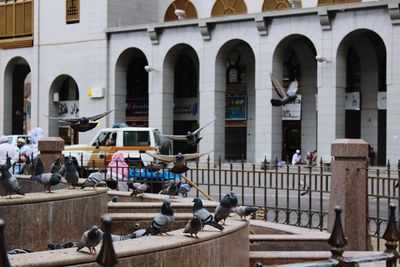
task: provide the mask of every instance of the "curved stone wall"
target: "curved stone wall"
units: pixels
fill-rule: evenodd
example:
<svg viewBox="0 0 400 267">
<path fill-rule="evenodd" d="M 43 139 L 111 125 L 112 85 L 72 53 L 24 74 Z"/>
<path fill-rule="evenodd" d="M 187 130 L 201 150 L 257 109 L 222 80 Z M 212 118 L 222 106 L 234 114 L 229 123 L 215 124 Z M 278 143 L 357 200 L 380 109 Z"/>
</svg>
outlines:
<svg viewBox="0 0 400 267">
<path fill-rule="evenodd" d="M 114 243 L 114 247 L 119 259 L 119 266 L 194 266 L 198 267 L 219 266 L 240 267 L 249 265 L 249 250 L 248 223 L 235 218 L 227 220 L 226 229 L 222 232 L 207 226 L 199 234 L 198 239 L 185 236 L 182 229 L 170 232 L 171 236 L 152 236 L 117 242 Z M 84 252 L 77 252 L 75 248 L 61 250 L 36 252 L 28 254 L 14 255 L 9 256 L 12 267 L 22 267 L 39 266 L 43 267 L 58 266 L 73 266 L 94 267 L 99 265 L 95 261 L 95 257 L 89 255 L 86 248 L 82 250 Z M 96 251 L 100 251 L 100 246 L 98 246 Z"/>
<path fill-rule="evenodd" d="M 24 196 L 15 196 L 11 199 L 0 198 L 0 217 L 6 222 L 5 234 L 6 249 L 21 248 L 30 249 L 35 251 L 47 249 L 48 242 L 56 242 L 79 241 L 83 232 L 90 228 L 94 224 L 101 225 L 101 216 L 107 212 L 107 189 L 98 187 L 97 191 L 88 188 L 83 190 L 79 189 L 63 189 L 57 190 L 52 193 L 43 192 L 37 193 L 30 193 Z"/>
</svg>

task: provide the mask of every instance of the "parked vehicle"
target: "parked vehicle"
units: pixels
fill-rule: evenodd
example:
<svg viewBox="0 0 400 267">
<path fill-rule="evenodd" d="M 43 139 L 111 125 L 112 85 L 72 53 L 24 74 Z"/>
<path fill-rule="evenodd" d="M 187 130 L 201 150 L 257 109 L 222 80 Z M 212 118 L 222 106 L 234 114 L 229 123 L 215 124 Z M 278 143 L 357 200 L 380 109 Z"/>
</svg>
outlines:
<svg viewBox="0 0 400 267">
<path fill-rule="evenodd" d="M 120 151 L 123 153 L 125 161 L 131 166 L 147 165 L 151 163 L 152 159 L 146 152 L 151 153 L 158 153 L 169 154 L 171 150 L 170 142 L 167 140 L 163 140 L 158 129 L 145 127 L 125 127 L 123 128 L 108 128 L 100 130 L 89 144 L 85 145 L 75 145 L 67 146 L 63 152 L 64 157 L 72 156 L 76 158 L 80 166 L 91 168 L 96 168 L 106 167 L 106 165 L 111 159 L 113 153 Z"/>
</svg>

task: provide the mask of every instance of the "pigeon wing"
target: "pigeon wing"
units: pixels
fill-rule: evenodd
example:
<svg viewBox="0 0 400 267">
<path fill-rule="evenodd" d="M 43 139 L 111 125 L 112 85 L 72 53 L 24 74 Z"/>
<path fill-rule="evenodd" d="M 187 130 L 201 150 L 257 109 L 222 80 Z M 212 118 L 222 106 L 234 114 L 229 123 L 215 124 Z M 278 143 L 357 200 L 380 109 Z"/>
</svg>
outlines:
<svg viewBox="0 0 400 267">
<path fill-rule="evenodd" d="M 209 153 L 205 153 L 203 152 L 201 153 L 185 154 L 184 155 L 184 159 L 187 160 L 195 159 L 208 154 Z"/>
<path fill-rule="evenodd" d="M 179 141 L 186 141 L 186 135 L 162 135 L 163 137 L 174 140 Z"/>
<path fill-rule="evenodd" d="M 194 131 L 193 134 L 195 135 L 199 134 L 199 132 L 207 126 L 211 124 L 211 123 L 215 121 L 215 117 L 214 119 L 210 121 L 203 126 Z"/>
<path fill-rule="evenodd" d="M 146 152 L 146 154 L 147 154 L 152 157 L 165 162 L 174 162 L 176 160 L 176 156 L 174 155 L 165 155 L 155 154 L 151 154 Z"/>
<path fill-rule="evenodd" d="M 96 121 L 106 116 L 112 112 L 114 110 L 109 110 L 109 111 L 96 115 L 89 117 L 87 118 L 92 121 Z"/>
<path fill-rule="evenodd" d="M 71 123 L 76 123 L 80 122 L 80 118 L 78 117 L 53 117 L 46 115 L 44 115 L 50 119 L 57 120 L 64 122 Z"/>
<path fill-rule="evenodd" d="M 287 91 L 287 95 L 292 96 L 296 94 L 298 90 L 298 84 L 297 80 L 295 80 L 291 82 L 289 86 Z"/>
<path fill-rule="evenodd" d="M 287 96 L 286 90 L 284 88 L 281 84 L 273 74 L 271 74 L 271 81 L 274 88 L 276 92 L 280 98 L 283 98 Z"/>
</svg>

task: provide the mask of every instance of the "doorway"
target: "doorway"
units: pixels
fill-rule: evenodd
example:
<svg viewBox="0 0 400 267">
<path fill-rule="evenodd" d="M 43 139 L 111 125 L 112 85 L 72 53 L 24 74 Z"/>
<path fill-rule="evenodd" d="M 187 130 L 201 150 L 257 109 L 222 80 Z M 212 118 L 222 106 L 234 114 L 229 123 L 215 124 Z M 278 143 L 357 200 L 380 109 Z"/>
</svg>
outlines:
<svg viewBox="0 0 400 267">
<path fill-rule="evenodd" d="M 283 120 L 282 123 L 283 140 L 282 145 L 282 159 L 285 160 L 289 164 L 291 160 L 291 156 L 295 153 L 296 150 L 301 148 L 301 121 L 299 120 L 287 121 Z"/>
</svg>

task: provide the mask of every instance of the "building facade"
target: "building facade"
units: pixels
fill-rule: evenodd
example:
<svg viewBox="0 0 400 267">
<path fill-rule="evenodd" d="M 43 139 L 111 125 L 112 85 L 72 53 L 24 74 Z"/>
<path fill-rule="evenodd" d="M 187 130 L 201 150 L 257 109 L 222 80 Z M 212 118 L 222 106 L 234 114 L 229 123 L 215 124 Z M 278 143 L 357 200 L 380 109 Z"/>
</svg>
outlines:
<svg viewBox="0 0 400 267">
<path fill-rule="evenodd" d="M 74 133 L 56 120 L 47 117 L 83 115 L 89 116 L 113 109 L 112 114 L 101 120 L 98 127 L 110 126 L 116 122 L 126 122 L 131 125 L 156 127 L 166 134 L 181 134 L 212 121 L 202 132 L 201 151 L 211 151 L 210 157 L 231 160 L 245 159 L 250 162 L 279 159 L 287 160 L 297 148 L 304 154 L 315 149 L 324 161 L 330 161 L 330 145 L 336 138 L 362 138 L 375 149 L 374 163 L 384 165 L 387 160 L 393 161 L 400 158 L 400 107 L 400 53 L 397 48 L 400 41 L 400 20 L 399 1 L 315 0 L 235 0 L 126 0 L 122 1 L 90 0 L 2 0 L 0 4 L 0 91 L 3 101 L 0 107 L 0 131 L 7 134 L 24 132 L 31 127 L 41 127 L 51 136 L 61 136 L 71 143 L 88 142 L 94 133 Z M 284 86 L 296 79 L 299 84 L 297 103 L 274 108 L 269 101 L 276 96 L 269 75 L 273 73 Z M 174 144 L 175 153 L 180 150 L 179 144 Z M 185 12 L 175 12 L 178 8 Z"/>
</svg>

